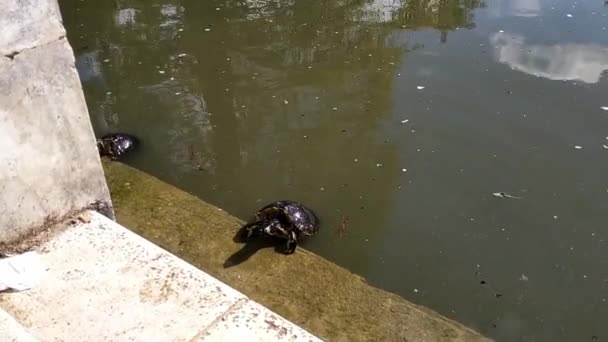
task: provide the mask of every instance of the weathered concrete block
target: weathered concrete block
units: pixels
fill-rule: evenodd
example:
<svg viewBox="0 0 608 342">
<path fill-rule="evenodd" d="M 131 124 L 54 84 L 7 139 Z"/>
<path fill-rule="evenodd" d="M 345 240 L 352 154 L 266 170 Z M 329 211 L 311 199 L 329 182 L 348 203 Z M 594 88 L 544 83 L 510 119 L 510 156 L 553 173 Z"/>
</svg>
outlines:
<svg viewBox="0 0 608 342">
<path fill-rule="evenodd" d="M 218 341 L 243 341 L 254 342 L 277 341 L 296 341 L 321 342 L 321 340 L 299 327 L 286 320 L 280 316 L 251 300 L 246 302 L 236 310 L 233 310 L 220 319 L 216 321 L 214 325 L 195 338 L 193 342 L 198 342 L 207 341 L 211 342 Z"/>
<path fill-rule="evenodd" d="M 46 44 L 59 38 L 65 36 L 65 31 L 62 25 L 60 12 L 56 0 L 0 0 L 0 40 L 0 54 L 3 56 L 9 56 L 27 49 Z"/>
<path fill-rule="evenodd" d="M 293 335 L 304 341 L 319 341 L 313 336 L 265 308 L 223 283 L 96 212 L 88 211 L 80 215 L 76 224 L 54 227 L 57 234 L 42 242 L 38 248 L 42 262 L 48 269 L 39 286 L 27 291 L 12 293 L 0 293 L 0 312 L 5 309 L 34 336 L 45 341 L 197 341 L 201 339 L 213 341 L 293 341 Z"/>
<path fill-rule="evenodd" d="M 38 342 L 25 328 L 10 315 L 6 312 L 0 309 L 0 341 L 11 342 Z"/>
<path fill-rule="evenodd" d="M 16 1 L 0 0 L 0 49 L 5 55 L 0 57 L 0 243 L 12 241 L 72 212 L 80 210 L 96 202 L 105 214 L 112 217 L 111 203 L 80 82 L 75 67 L 72 49 L 64 37 L 56 2 L 52 0 L 44 1 Z"/>
</svg>

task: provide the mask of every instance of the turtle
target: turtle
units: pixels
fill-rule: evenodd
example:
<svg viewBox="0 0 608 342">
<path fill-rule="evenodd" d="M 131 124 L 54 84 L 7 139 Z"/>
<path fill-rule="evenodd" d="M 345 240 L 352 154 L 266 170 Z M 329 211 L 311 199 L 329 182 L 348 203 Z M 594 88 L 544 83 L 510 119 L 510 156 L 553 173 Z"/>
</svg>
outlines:
<svg viewBox="0 0 608 342">
<path fill-rule="evenodd" d="M 139 139 L 132 135 L 124 133 L 112 133 L 103 136 L 97 140 L 97 145 L 99 152 L 101 156 L 109 156 L 113 160 L 117 160 L 121 158 L 126 154 L 130 152 L 136 148 L 139 144 Z"/>
<path fill-rule="evenodd" d="M 269 204 L 260 209 L 256 214 L 254 221 L 246 224 L 241 228 L 241 240 L 247 242 L 256 237 L 262 235 L 272 236 L 287 240 L 286 245 L 284 250 L 284 254 L 290 254 L 294 253 L 300 236 L 311 236 L 317 233 L 319 229 L 319 220 L 313 211 L 305 206 L 297 202 L 289 200 L 281 200 Z"/>
</svg>

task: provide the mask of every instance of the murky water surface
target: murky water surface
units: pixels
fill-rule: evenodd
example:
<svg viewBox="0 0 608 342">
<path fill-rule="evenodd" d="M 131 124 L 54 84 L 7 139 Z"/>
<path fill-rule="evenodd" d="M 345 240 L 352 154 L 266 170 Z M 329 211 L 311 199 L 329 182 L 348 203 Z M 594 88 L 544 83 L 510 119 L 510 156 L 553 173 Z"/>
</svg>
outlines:
<svg viewBox="0 0 608 342">
<path fill-rule="evenodd" d="M 129 131 L 143 139 L 143 150 L 127 162 L 246 219 L 268 201 L 285 198 L 300 200 L 316 210 L 323 221 L 322 233 L 303 245 L 367 278 L 370 282 L 461 321 L 500 341 L 599 341 L 608 339 L 608 7 L 603 1 L 529 0 L 494 1 L 420 0 L 315 1 L 278 0 L 212 1 L 66 1 L 60 2 L 96 132 Z M 502 191 L 516 198 L 493 196 Z"/>
</svg>

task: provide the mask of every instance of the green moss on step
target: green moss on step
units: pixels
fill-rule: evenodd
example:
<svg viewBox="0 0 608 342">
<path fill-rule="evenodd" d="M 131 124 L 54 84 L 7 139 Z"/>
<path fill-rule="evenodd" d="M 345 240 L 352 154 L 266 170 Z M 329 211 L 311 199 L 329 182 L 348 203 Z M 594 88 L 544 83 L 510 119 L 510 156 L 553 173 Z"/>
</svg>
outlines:
<svg viewBox="0 0 608 342">
<path fill-rule="evenodd" d="M 242 222 L 224 211 L 149 175 L 120 163 L 104 161 L 104 167 L 118 221 L 132 230 L 221 280 L 323 339 L 333 341 L 489 341 L 473 331 L 428 309 L 413 304 L 394 294 L 372 287 L 360 277 L 300 247 L 292 256 L 279 255 L 272 247 L 261 248 L 252 254 L 250 249 L 242 249 L 243 245 L 231 241 Z M 230 267 L 224 266 L 229 257 L 234 265 Z"/>
</svg>

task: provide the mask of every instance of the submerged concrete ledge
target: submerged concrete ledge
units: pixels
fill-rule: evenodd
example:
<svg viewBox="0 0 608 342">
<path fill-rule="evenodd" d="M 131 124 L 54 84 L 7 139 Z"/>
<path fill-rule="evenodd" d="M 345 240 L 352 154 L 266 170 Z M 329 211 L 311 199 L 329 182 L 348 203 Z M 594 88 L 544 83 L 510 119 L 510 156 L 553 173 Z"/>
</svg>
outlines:
<svg viewBox="0 0 608 342">
<path fill-rule="evenodd" d="M 47 241 L 37 240 L 34 249 L 40 253 L 43 264 L 49 268 L 38 287 L 22 292 L 0 293 L 0 341 L 248 341 L 319 341 L 317 338 L 216 279 L 128 230 L 97 212 L 87 211 L 75 219 L 52 228 Z M 14 319 L 1 310 L 6 310 Z"/>
<path fill-rule="evenodd" d="M 295 255 L 285 256 L 277 253 L 269 246 L 257 245 L 247 248 L 233 242 L 232 238 L 242 222 L 224 211 L 149 175 L 120 163 L 103 162 L 118 221 L 143 236 L 239 290 L 251 298 L 327 341 L 490 341 L 478 333 L 433 311 L 409 302 L 394 294 L 372 287 L 360 277 L 302 248 L 297 248 Z"/>
</svg>

